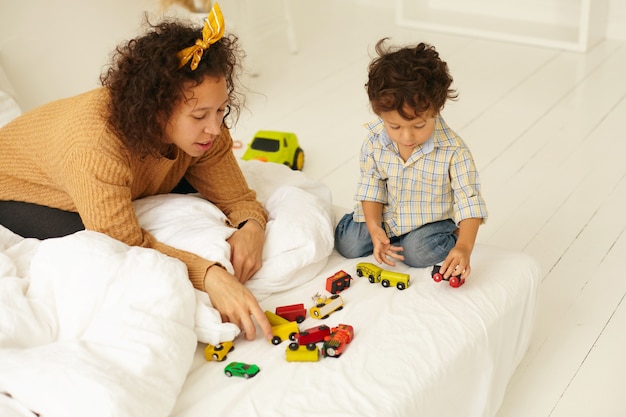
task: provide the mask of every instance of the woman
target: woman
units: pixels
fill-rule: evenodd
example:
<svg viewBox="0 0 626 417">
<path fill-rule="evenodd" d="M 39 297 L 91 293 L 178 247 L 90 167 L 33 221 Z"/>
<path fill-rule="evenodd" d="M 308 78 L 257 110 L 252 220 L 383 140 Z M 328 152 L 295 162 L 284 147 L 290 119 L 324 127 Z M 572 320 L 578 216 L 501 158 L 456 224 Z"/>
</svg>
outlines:
<svg viewBox="0 0 626 417">
<path fill-rule="evenodd" d="M 111 67 L 100 77 L 103 87 L 69 98 L 50 103 L 25 114 L 0 129 L 0 223 L 23 237 L 45 238 L 63 236 L 84 229 L 102 232 L 129 245 L 153 248 L 185 262 L 193 287 L 207 292 L 213 305 L 221 314 L 223 319 L 239 326 L 250 340 L 255 337 L 254 316 L 267 339 L 271 339 L 271 327 L 257 301 L 243 284 L 261 267 L 266 212 L 246 182 L 232 152 L 232 140 L 225 122 L 226 116 L 238 116 L 240 101 L 234 83 L 240 68 L 237 38 L 231 35 L 224 36 L 224 21 L 219 7 L 216 3 L 201 31 L 178 22 L 164 22 L 154 26 L 144 35 L 117 47 Z M 139 225 L 132 203 L 136 199 L 174 191 L 182 179 L 223 211 L 231 225 L 237 229 L 229 240 L 234 276 L 218 264 L 159 242 Z"/>
</svg>

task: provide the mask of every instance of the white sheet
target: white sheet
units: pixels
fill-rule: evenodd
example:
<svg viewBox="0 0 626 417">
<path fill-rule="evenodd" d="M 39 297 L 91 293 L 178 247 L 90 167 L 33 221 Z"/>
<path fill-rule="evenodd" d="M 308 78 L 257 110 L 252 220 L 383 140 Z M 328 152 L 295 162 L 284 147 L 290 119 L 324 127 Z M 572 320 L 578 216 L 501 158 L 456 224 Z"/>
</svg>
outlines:
<svg viewBox="0 0 626 417">
<path fill-rule="evenodd" d="M 328 187 L 311 179 L 299 171 L 294 171 L 283 165 L 252 160 L 239 162 L 248 183 L 257 193 L 257 198 L 266 208 L 269 214 L 263 258 L 263 266 L 246 285 L 259 300 L 275 292 L 294 288 L 311 279 L 321 270 L 333 249 L 333 228 L 334 222 L 331 196 Z M 225 241 L 235 229 L 225 226 L 225 216 L 212 204 L 196 195 L 159 195 L 136 201 L 135 206 L 141 225 L 161 241 L 173 246 L 190 251 L 206 258 L 218 261 L 232 272 L 229 247 Z M 206 239 L 211 235 L 215 239 Z"/>
<path fill-rule="evenodd" d="M 22 239 L 0 226 L 0 393 L 9 393 L 13 397 L 1 396 L 0 416 L 11 416 L 19 409 L 33 410 L 47 417 L 120 416 L 168 416 L 191 363 L 198 340 L 214 344 L 235 338 L 240 330 L 231 323 L 221 323 L 218 313 L 211 306 L 207 295 L 191 287 L 184 263 L 149 249 L 131 248 L 100 233 L 82 232 L 63 238 L 46 240 Z M 259 197 L 269 212 L 263 268 L 250 282 L 250 288 L 260 299 L 278 291 L 293 288 L 313 278 L 325 264 L 332 249 L 332 212 L 329 189 L 281 165 L 242 160 L 243 172 L 257 182 Z M 135 203 L 141 224 L 163 241 L 229 265 L 228 244 L 213 242 L 225 239 L 233 229 L 225 226 L 223 214 L 208 202 L 196 196 L 172 196 L 154 197 Z"/>
<path fill-rule="evenodd" d="M 206 296 L 191 288 L 183 263 L 147 249 L 130 248 L 98 233 L 82 232 L 69 237 L 45 241 L 23 240 L 0 227 L 0 392 L 11 392 L 13 399 L 0 394 L 0 416 L 22 416 L 25 410 L 34 410 L 47 417 L 119 416 L 183 417 L 240 416 L 442 416 L 492 417 L 500 404 L 506 385 L 529 344 L 540 273 L 536 262 L 520 253 L 479 245 L 474 252 L 472 277 L 458 290 L 432 280 L 427 269 L 396 268 L 411 275 L 411 286 L 404 291 L 378 286 L 355 276 L 355 264 L 372 258 L 347 260 L 332 251 L 332 212 L 329 194 L 324 186 L 280 165 L 249 161 L 241 166 L 270 213 L 263 279 L 258 277 L 249 284 L 267 311 L 281 305 L 303 303 L 310 308 L 313 294 L 324 291 L 326 278 L 343 268 L 355 278 L 350 288 L 341 293 L 346 305 L 323 322 L 329 325 L 347 323 L 355 327 L 355 339 L 340 358 L 327 358 L 315 363 L 292 363 L 284 361 L 286 342 L 276 347 L 259 338 L 251 343 L 238 337 L 228 359 L 259 364 L 261 371 L 254 379 L 227 378 L 223 373 L 224 362 L 206 362 L 198 341 L 231 340 L 239 331 L 232 325 L 220 323 Z M 201 237 L 225 232 L 223 220 L 210 204 L 192 195 L 160 200 L 156 198 L 136 204 L 142 223 L 164 241 L 192 243 L 188 250 L 203 251 Z M 194 232 L 178 234 L 180 223 L 169 224 L 174 216 Z M 302 330 L 322 323 L 309 317 L 299 325 Z M 219 244 L 213 253 L 229 258 Z M 188 222 L 194 218 L 202 218 L 203 224 Z"/>
<path fill-rule="evenodd" d="M 237 339 L 227 362 L 206 362 L 202 354 L 204 345 L 199 346 L 189 375 L 171 417 L 252 416 L 364 416 L 493 417 L 500 405 L 507 383 L 526 350 L 530 339 L 540 275 L 538 263 L 524 254 L 478 245 L 473 256 L 472 275 L 466 284 L 456 290 L 445 283 L 434 283 L 428 270 L 398 266 L 397 270 L 411 274 L 411 286 L 404 291 L 373 284 L 355 274 L 356 262 L 373 258 L 348 260 L 334 253 L 325 267 L 316 278 L 301 286 L 263 300 L 262 307 L 273 312 L 277 306 L 304 303 L 307 308 L 312 305 L 311 296 L 317 292 L 324 292 L 326 278 L 343 269 L 354 277 L 351 287 L 341 293 L 346 306 L 322 322 L 332 326 L 340 323 L 351 324 L 355 329 L 355 338 L 340 358 L 323 358 L 318 362 L 285 362 L 286 341 L 276 347 L 262 340 L 251 342 Z M 222 370 L 228 361 L 239 361 L 258 364 L 262 371 L 250 380 L 225 377 Z M 299 329 L 304 329 L 323 323 L 308 316 Z"/>
</svg>

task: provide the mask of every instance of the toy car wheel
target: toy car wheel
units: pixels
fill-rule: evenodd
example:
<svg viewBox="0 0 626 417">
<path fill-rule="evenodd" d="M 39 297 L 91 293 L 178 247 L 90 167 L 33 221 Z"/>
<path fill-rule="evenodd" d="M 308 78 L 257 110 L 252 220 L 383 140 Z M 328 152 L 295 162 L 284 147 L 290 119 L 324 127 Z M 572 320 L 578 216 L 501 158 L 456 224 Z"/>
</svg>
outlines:
<svg viewBox="0 0 626 417">
<path fill-rule="evenodd" d="M 296 342 L 293 342 L 289 344 L 288 347 L 290 350 L 294 351 L 298 350 L 299 346 L 300 345 Z"/>
<path fill-rule="evenodd" d="M 305 319 L 305 317 L 303 316 L 298 316 L 295 321 L 298 323 L 302 323 Z"/>
<path fill-rule="evenodd" d="M 404 283 L 400 282 L 396 284 L 396 286 L 398 290 L 404 290 L 406 287 Z"/>
<path fill-rule="evenodd" d="M 294 159 L 291 168 L 294 170 L 302 170 L 304 163 L 304 153 L 302 149 L 298 147 L 295 152 L 294 155 Z"/>
<path fill-rule="evenodd" d="M 317 346 L 316 345 L 315 343 L 309 343 L 309 345 L 308 343 L 306 347 L 307 349 L 307 350 L 311 351 L 315 350 Z"/>
<path fill-rule="evenodd" d="M 335 294 L 330 297 L 331 299 L 335 299 L 339 297 L 339 295 L 337 294 Z"/>
<path fill-rule="evenodd" d="M 296 339 L 296 337 L 295 337 L 297 333 L 298 332 L 293 332 L 289 335 L 289 339 L 293 341 L 297 340 Z"/>
<path fill-rule="evenodd" d="M 250 377 L 250 375 L 246 373 L 242 376 L 246 379 L 249 379 Z"/>
<path fill-rule="evenodd" d="M 387 280 L 383 280 L 381 283 L 382 286 L 386 288 L 390 286 L 390 282 Z"/>
<path fill-rule="evenodd" d="M 455 288 L 460 286 L 460 281 L 459 277 L 455 276 L 451 276 L 453 277 L 450 277 L 449 282 L 451 287 L 455 287 Z"/>
<path fill-rule="evenodd" d="M 332 357 L 336 356 L 336 352 L 334 348 L 330 347 L 329 346 L 326 350 L 327 357 L 328 356 Z"/>
<path fill-rule="evenodd" d="M 374 283 L 375 281 L 375 280 L 374 276 L 370 275 L 368 278 L 370 283 Z"/>
<path fill-rule="evenodd" d="M 358 277 L 362 277 L 363 275 L 362 271 L 359 269 L 357 269 L 356 272 Z"/>
<path fill-rule="evenodd" d="M 225 371 L 225 375 L 229 377 L 232 377 L 232 372 L 228 371 Z"/>
<path fill-rule="evenodd" d="M 218 361 L 219 360 L 219 356 L 215 353 L 212 355 L 212 359 L 216 361 Z"/>
<path fill-rule="evenodd" d="M 280 337 L 276 336 L 275 335 L 272 339 L 272 344 L 277 345 L 279 345 L 282 341 Z"/>
<path fill-rule="evenodd" d="M 441 282 L 443 279 L 443 275 L 440 273 L 434 273 L 432 276 L 433 280 L 436 282 Z"/>
</svg>

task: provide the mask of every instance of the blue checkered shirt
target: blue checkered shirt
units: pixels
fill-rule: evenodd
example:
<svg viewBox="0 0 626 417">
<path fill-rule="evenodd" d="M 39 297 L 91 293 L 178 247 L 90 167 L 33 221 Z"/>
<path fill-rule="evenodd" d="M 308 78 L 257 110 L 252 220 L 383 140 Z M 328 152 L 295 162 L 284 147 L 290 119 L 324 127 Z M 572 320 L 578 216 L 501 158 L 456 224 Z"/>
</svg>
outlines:
<svg viewBox="0 0 626 417">
<path fill-rule="evenodd" d="M 353 217 L 356 222 L 365 222 L 361 201 L 379 202 L 383 204 L 383 223 L 389 236 L 401 236 L 425 224 L 448 219 L 458 222 L 468 218 L 481 218 L 484 222 L 487 217 L 486 204 L 480 192 L 480 179 L 470 151 L 461 138 L 449 128 L 441 116 L 436 119 L 434 132 L 427 142 L 416 148 L 406 163 L 401 159 L 396 145 L 389 137 L 380 118 L 365 125 L 368 130 L 368 135 L 361 148 L 360 161 L 361 176 L 355 196 L 356 203 Z"/>
</svg>

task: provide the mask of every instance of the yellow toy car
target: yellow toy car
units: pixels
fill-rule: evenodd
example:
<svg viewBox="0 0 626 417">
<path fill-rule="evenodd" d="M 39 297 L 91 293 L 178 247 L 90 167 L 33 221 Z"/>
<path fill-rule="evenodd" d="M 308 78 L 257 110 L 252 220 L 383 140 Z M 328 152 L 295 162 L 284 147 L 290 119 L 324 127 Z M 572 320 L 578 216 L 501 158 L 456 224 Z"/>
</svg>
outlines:
<svg viewBox="0 0 626 417">
<path fill-rule="evenodd" d="M 272 328 L 273 337 L 271 341 L 272 344 L 276 345 L 280 344 L 284 340 L 288 340 L 295 341 L 295 335 L 299 333 L 299 329 L 296 322 L 292 322 L 281 317 L 276 314 L 269 311 L 265 311 L 265 314 L 269 321 Z"/>
<path fill-rule="evenodd" d="M 234 350 L 233 341 L 226 341 L 214 346 L 209 344 L 205 347 L 205 357 L 207 361 L 222 361 L 226 359 L 228 353 Z"/>
<path fill-rule="evenodd" d="M 260 160 L 266 162 L 272 162 L 286 165 L 293 170 L 302 170 L 304 163 L 304 152 L 300 147 L 295 133 L 287 132 L 261 130 L 257 132 L 248 146 L 242 158 L 245 160 Z"/>
</svg>

